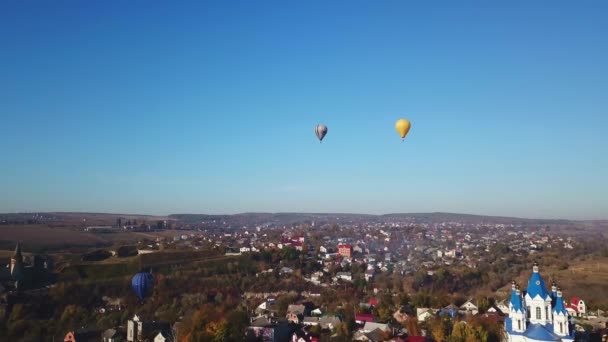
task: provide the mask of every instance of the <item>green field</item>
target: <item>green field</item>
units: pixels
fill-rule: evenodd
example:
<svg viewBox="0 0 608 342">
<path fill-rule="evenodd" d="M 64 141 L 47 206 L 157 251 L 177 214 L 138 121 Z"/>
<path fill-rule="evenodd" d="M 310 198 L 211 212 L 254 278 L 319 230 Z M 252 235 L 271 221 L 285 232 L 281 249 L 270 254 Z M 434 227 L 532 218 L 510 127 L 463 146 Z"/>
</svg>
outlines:
<svg viewBox="0 0 608 342">
<path fill-rule="evenodd" d="M 171 238 L 175 235 L 189 234 L 193 231 L 170 231 L 148 232 L 130 232 L 126 231 L 106 233 L 97 233 L 85 232 L 80 228 L 50 227 L 47 225 L 0 225 L 0 250 L 9 251 L 14 250 L 16 241 L 21 242 L 23 251 L 28 252 L 54 251 L 64 249 L 101 247 L 110 248 L 124 244 L 132 244 L 140 240 L 146 239 L 153 240 L 157 237 Z"/>
<path fill-rule="evenodd" d="M 76 279 L 87 280 L 109 279 L 130 276 L 139 271 L 142 267 L 151 268 L 154 273 L 169 273 L 173 268 L 185 265 L 192 267 L 198 266 L 202 263 L 221 261 L 232 259 L 237 257 L 224 256 L 208 251 L 165 251 L 155 253 L 147 254 L 135 257 L 121 258 L 111 257 L 113 258 L 98 262 L 76 263 L 67 265 L 60 270 L 60 279 L 65 280 L 72 280 Z"/>
</svg>

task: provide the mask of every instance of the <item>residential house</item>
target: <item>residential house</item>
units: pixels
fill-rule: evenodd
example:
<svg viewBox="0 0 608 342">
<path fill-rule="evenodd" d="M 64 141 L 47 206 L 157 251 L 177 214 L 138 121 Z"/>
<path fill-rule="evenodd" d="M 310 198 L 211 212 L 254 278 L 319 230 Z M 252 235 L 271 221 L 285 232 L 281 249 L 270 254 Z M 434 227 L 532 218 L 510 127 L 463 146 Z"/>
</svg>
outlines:
<svg viewBox="0 0 608 342">
<path fill-rule="evenodd" d="M 353 245 L 353 252 L 356 252 L 362 254 L 364 253 L 364 249 L 358 244 L 357 243 L 354 247 Z"/>
<path fill-rule="evenodd" d="M 322 314 L 322 310 L 320 308 L 316 308 L 313 310 L 311 310 L 311 315 L 316 316 L 321 316 Z"/>
<path fill-rule="evenodd" d="M 280 342 L 289 340 L 291 333 L 287 320 L 270 318 L 263 316 L 255 319 L 247 329 L 245 339 L 245 341 L 253 341 L 274 342 Z"/>
<path fill-rule="evenodd" d="M 293 273 L 293 269 L 292 269 L 288 267 L 283 267 L 280 269 L 280 273 L 281 275 L 284 274 L 291 274 Z"/>
<path fill-rule="evenodd" d="M 453 304 L 451 304 L 442 309 L 438 312 L 438 315 L 442 316 L 443 315 L 448 315 L 452 317 L 453 318 L 457 316 L 459 312 L 459 308 Z"/>
<path fill-rule="evenodd" d="M 337 273 L 335 278 L 336 280 L 339 279 L 346 281 L 352 281 L 352 277 L 351 272 L 339 272 Z"/>
<path fill-rule="evenodd" d="M 319 324 L 319 318 L 317 317 L 312 317 L 308 316 L 303 318 L 302 324 L 305 326 L 314 326 Z"/>
<path fill-rule="evenodd" d="M 490 307 L 486 312 L 490 314 L 494 314 L 499 316 L 503 316 L 504 314 L 504 312 L 498 308 L 496 304 L 495 304 L 491 306 Z"/>
<path fill-rule="evenodd" d="M 506 301 L 502 300 L 495 304 L 497 309 L 498 309 L 503 313 L 505 314 L 509 312 L 509 306 L 505 304 L 505 302 Z"/>
<path fill-rule="evenodd" d="M 585 302 L 581 299 L 577 297 L 573 297 L 570 302 L 570 306 L 576 308 L 576 311 L 579 317 L 585 316 L 586 314 L 586 306 Z"/>
<path fill-rule="evenodd" d="M 391 328 L 386 324 L 370 322 L 366 322 L 364 326 L 361 330 L 361 331 L 366 332 L 371 332 L 377 329 L 378 329 L 384 332 L 390 333 L 391 332 Z"/>
<path fill-rule="evenodd" d="M 98 330 L 90 329 L 81 329 L 83 330 L 69 331 L 64 338 L 64 342 L 98 342 L 102 333 Z"/>
<path fill-rule="evenodd" d="M 417 308 L 416 311 L 416 315 L 419 322 L 423 322 L 432 317 L 433 317 L 433 314 L 429 308 Z"/>
<path fill-rule="evenodd" d="M 286 317 L 288 321 L 293 323 L 298 324 L 302 323 L 305 315 L 307 312 L 306 306 L 302 304 L 297 305 L 293 304 L 292 304 L 288 306 L 287 313 Z"/>
<path fill-rule="evenodd" d="M 170 331 L 166 330 L 163 330 L 156 335 L 154 339 L 154 342 L 175 342 L 175 339 Z"/>
<path fill-rule="evenodd" d="M 360 325 L 363 325 L 368 322 L 375 322 L 375 318 L 374 318 L 373 314 L 363 314 L 359 313 L 355 315 L 355 322 Z"/>
<path fill-rule="evenodd" d="M 333 330 L 341 321 L 339 317 L 333 316 L 324 316 L 320 318 L 319 319 L 319 324 L 323 330 L 324 329 Z"/>
<path fill-rule="evenodd" d="M 268 311 L 271 311 L 275 309 L 276 305 L 276 301 L 272 298 L 268 298 L 263 302 L 255 309 L 255 313 L 258 314 L 262 314 Z"/>
<path fill-rule="evenodd" d="M 375 272 L 373 267 L 367 269 L 364 274 L 366 282 L 367 281 L 371 281 L 373 279 Z"/>
<path fill-rule="evenodd" d="M 167 323 L 155 321 L 144 321 L 136 315 L 134 315 L 133 319 L 127 321 L 127 341 L 132 342 L 139 341 L 147 339 L 152 339 L 161 331 L 170 329 L 170 325 Z"/>
<path fill-rule="evenodd" d="M 102 342 L 120 342 L 125 341 L 126 337 L 124 333 L 116 329 L 106 329 L 102 334 Z"/>
<path fill-rule="evenodd" d="M 388 336 L 390 338 L 390 334 L 379 329 L 374 330 L 370 332 L 358 331 L 353 335 L 353 341 L 357 341 L 374 342 L 386 341 Z"/>
<path fill-rule="evenodd" d="M 302 330 L 298 330 L 292 334 L 292 337 L 291 341 L 294 342 L 318 342 L 319 340 L 318 338 L 311 335 L 307 332 Z"/>
<path fill-rule="evenodd" d="M 339 244 L 338 247 L 338 253 L 343 256 L 347 258 L 352 258 L 353 250 L 353 249 L 352 245 L 348 244 Z"/>
<path fill-rule="evenodd" d="M 471 301 L 471 299 L 467 301 L 462 305 L 460 306 L 460 310 L 464 311 L 468 314 L 477 315 L 477 314 L 479 311 L 477 305 L 474 304 L 472 299 Z"/>
</svg>

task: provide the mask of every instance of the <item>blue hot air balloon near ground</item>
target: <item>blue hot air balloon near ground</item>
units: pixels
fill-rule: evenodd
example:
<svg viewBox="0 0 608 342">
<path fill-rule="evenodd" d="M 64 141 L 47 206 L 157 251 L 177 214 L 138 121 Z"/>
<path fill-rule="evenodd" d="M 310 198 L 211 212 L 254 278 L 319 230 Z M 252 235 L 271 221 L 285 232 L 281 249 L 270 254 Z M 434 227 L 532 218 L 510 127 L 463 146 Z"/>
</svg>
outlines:
<svg viewBox="0 0 608 342">
<path fill-rule="evenodd" d="M 154 281 L 152 274 L 147 272 L 140 272 L 135 275 L 132 279 L 131 285 L 133 290 L 139 299 L 143 301 L 145 297 L 149 295 L 153 287 Z"/>
</svg>

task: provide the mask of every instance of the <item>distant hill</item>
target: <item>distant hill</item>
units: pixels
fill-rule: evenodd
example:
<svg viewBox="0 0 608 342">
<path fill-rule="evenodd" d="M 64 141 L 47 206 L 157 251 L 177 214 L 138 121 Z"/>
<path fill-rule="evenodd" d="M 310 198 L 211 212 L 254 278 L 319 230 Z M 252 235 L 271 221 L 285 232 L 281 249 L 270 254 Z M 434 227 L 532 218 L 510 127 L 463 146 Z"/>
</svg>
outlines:
<svg viewBox="0 0 608 342">
<path fill-rule="evenodd" d="M 381 215 L 385 217 L 399 218 L 403 219 L 408 217 L 431 221 L 455 221 L 469 223 L 481 223 L 504 224 L 565 224 L 576 222 L 571 220 L 561 219 L 536 219 L 512 217 L 496 216 L 489 216 L 470 214 L 436 212 L 434 213 L 420 213 L 398 214 L 391 214 Z"/>
<path fill-rule="evenodd" d="M 301 213 L 287 212 L 275 213 L 253 212 L 234 214 L 173 214 L 166 216 L 102 213 L 51 212 L 47 213 L 18 213 L 0 214 L 0 224 L 15 221 L 23 222 L 29 224 L 42 223 L 52 225 L 70 226 L 97 225 L 113 225 L 119 217 L 123 220 L 135 220 L 139 223 L 144 222 L 152 223 L 158 220 L 169 220 L 186 224 L 214 223 L 230 227 L 238 227 L 256 225 L 283 226 L 298 224 L 321 224 L 396 223 L 431 224 L 435 223 L 454 222 L 465 224 L 511 224 L 531 227 L 550 226 L 571 227 L 575 229 L 582 229 L 602 227 L 608 227 L 608 220 L 588 220 L 582 221 L 562 219 L 542 219 L 510 217 L 438 212 L 430 213 L 395 213 L 379 215 L 348 213 Z"/>
<path fill-rule="evenodd" d="M 213 220 L 231 221 L 270 222 L 294 223 L 298 222 L 317 221 L 321 222 L 325 221 L 348 222 L 360 221 L 375 222 L 373 221 L 382 222 L 389 220 L 394 221 L 406 221 L 418 223 L 455 222 L 474 224 L 480 223 L 495 224 L 521 224 L 552 225 L 579 224 L 586 221 L 576 221 L 561 219 L 536 219 L 465 214 L 435 212 L 437 213 L 398 213 L 379 215 L 342 213 L 245 213 L 229 215 L 182 214 L 173 214 L 168 216 L 172 219 L 192 223 Z"/>
</svg>

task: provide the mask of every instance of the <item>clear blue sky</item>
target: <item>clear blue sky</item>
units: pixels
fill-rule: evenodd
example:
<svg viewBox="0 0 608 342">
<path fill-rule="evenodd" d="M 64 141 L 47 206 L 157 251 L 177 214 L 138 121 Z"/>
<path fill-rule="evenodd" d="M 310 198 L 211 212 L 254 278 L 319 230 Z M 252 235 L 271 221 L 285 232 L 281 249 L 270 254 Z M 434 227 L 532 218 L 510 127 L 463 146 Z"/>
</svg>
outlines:
<svg viewBox="0 0 608 342">
<path fill-rule="evenodd" d="M 608 2 L 604 1 L 417 1 L 204 1 L 182 2 L 140 1 L 4 1 L 0 3 L 0 212 L 29 211 L 85 211 L 147 213 L 231 213 L 251 211 L 344 212 L 378 213 L 444 211 L 531 217 L 608 218 Z M 412 129 L 403 144 L 394 130 L 394 121 L 402 116 L 412 121 Z M 320 121 L 330 128 L 324 143 L 319 145 L 312 128 Z"/>
</svg>

